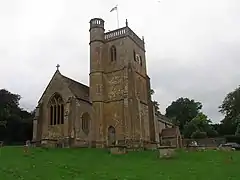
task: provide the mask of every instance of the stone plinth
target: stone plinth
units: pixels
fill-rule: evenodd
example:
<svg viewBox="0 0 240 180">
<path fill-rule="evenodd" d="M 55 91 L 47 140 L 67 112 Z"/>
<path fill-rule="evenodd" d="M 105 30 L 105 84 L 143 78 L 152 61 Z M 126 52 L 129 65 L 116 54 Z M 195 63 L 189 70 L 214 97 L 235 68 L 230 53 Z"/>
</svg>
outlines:
<svg viewBox="0 0 240 180">
<path fill-rule="evenodd" d="M 127 152 L 126 148 L 127 150 L 126 146 L 114 146 L 110 147 L 110 153 L 113 154 L 126 154 Z"/>
<path fill-rule="evenodd" d="M 158 149 L 159 154 L 159 158 L 171 158 L 175 155 L 175 151 L 176 147 L 166 146 L 160 146 Z"/>
<path fill-rule="evenodd" d="M 148 150 L 156 150 L 158 148 L 158 144 L 153 142 L 147 142 L 144 144 L 144 148 Z"/>
<path fill-rule="evenodd" d="M 219 150 L 227 152 L 232 151 L 236 150 L 235 149 L 231 147 L 220 147 Z"/>
<path fill-rule="evenodd" d="M 199 147 L 200 146 L 190 146 L 186 148 L 188 149 L 186 150 L 191 151 L 198 151 Z"/>
</svg>

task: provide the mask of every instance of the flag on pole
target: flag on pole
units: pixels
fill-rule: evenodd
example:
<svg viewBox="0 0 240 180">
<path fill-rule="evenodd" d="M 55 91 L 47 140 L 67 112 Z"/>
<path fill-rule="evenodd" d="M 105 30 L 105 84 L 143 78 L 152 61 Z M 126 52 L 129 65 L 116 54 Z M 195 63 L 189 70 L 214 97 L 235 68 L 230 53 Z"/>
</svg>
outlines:
<svg viewBox="0 0 240 180">
<path fill-rule="evenodd" d="M 110 12 L 114 12 L 113 11 L 117 10 L 117 5 L 111 9 Z"/>
</svg>

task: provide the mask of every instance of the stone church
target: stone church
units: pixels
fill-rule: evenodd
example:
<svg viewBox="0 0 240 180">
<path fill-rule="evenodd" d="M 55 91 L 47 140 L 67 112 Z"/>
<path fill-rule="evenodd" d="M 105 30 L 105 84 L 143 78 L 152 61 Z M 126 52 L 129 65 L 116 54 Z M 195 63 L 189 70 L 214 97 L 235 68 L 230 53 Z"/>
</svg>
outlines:
<svg viewBox="0 0 240 180">
<path fill-rule="evenodd" d="M 57 69 L 41 97 L 38 104 L 34 121 L 33 140 L 36 141 L 42 140 L 55 141 L 61 139 L 71 139 L 71 146 L 77 146 L 81 140 L 87 142 L 94 146 L 98 144 L 112 144 L 118 141 L 128 139 L 137 140 L 141 140 L 149 142 L 156 141 L 159 137 L 160 131 L 164 128 L 158 128 L 160 121 L 156 120 L 150 93 L 150 79 L 147 73 L 144 38 L 139 38 L 128 26 L 127 20 L 125 27 L 108 32 L 105 32 L 104 25 L 104 20 L 98 18 L 90 20 L 90 60 L 89 87 L 81 83 L 62 75 L 58 68 Z"/>
</svg>

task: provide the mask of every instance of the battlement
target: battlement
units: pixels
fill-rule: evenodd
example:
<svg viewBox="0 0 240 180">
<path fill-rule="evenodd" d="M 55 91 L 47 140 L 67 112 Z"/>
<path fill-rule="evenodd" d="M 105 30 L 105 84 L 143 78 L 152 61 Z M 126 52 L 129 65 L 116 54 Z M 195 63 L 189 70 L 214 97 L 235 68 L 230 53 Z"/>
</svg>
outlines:
<svg viewBox="0 0 240 180">
<path fill-rule="evenodd" d="M 114 40 L 115 39 L 126 36 L 126 27 L 122 28 L 115 30 L 105 33 L 104 37 L 106 41 Z"/>
<path fill-rule="evenodd" d="M 99 30 L 99 32 L 94 31 L 94 38 L 95 40 L 97 36 L 95 35 L 97 34 L 99 35 L 98 40 L 101 39 L 101 41 L 109 42 L 110 41 L 121 38 L 126 37 L 128 37 L 132 39 L 139 47 L 145 51 L 145 45 L 144 40 L 139 38 L 128 26 L 128 23 L 126 19 L 126 26 L 122 28 L 114 30 L 109 32 L 104 33 L 104 25 L 104 20 L 100 18 L 95 18 L 90 20 L 90 31 L 94 28 L 98 28 Z M 89 40 L 92 41 L 94 40 Z M 104 34 L 103 36 L 103 32 Z"/>
<path fill-rule="evenodd" d="M 104 20 L 103 20 L 100 18 L 93 18 L 95 19 L 91 19 L 90 22 L 90 29 L 95 28 L 103 28 L 104 30 Z"/>
<path fill-rule="evenodd" d="M 130 37 L 140 48 L 145 49 L 145 45 L 144 41 L 137 36 L 127 25 L 126 27 L 125 27 L 111 31 L 104 34 L 105 41 L 110 41 L 120 38 L 129 36 L 127 37 Z"/>
</svg>

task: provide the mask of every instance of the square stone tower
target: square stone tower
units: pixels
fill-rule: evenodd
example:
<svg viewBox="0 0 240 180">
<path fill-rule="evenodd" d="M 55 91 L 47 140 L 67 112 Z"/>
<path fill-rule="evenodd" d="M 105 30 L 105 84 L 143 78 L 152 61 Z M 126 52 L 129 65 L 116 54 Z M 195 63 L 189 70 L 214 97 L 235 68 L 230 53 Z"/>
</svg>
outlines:
<svg viewBox="0 0 240 180">
<path fill-rule="evenodd" d="M 97 18 L 93 18 L 90 22 L 90 96 L 93 108 L 93 139 L 100 142 L 105 141 L 111 144 L 119 140 L 129 139 L 151 141 L 149 140 L 155 141 L 153 110 L 150 92 L 150 80 L 147 74 L 144 40 L 139 38 L 128 26 L 127 20 L 125 27 L 108 32 L 105 33 L 104 26 L 104 20 Z"/>
</svg>

